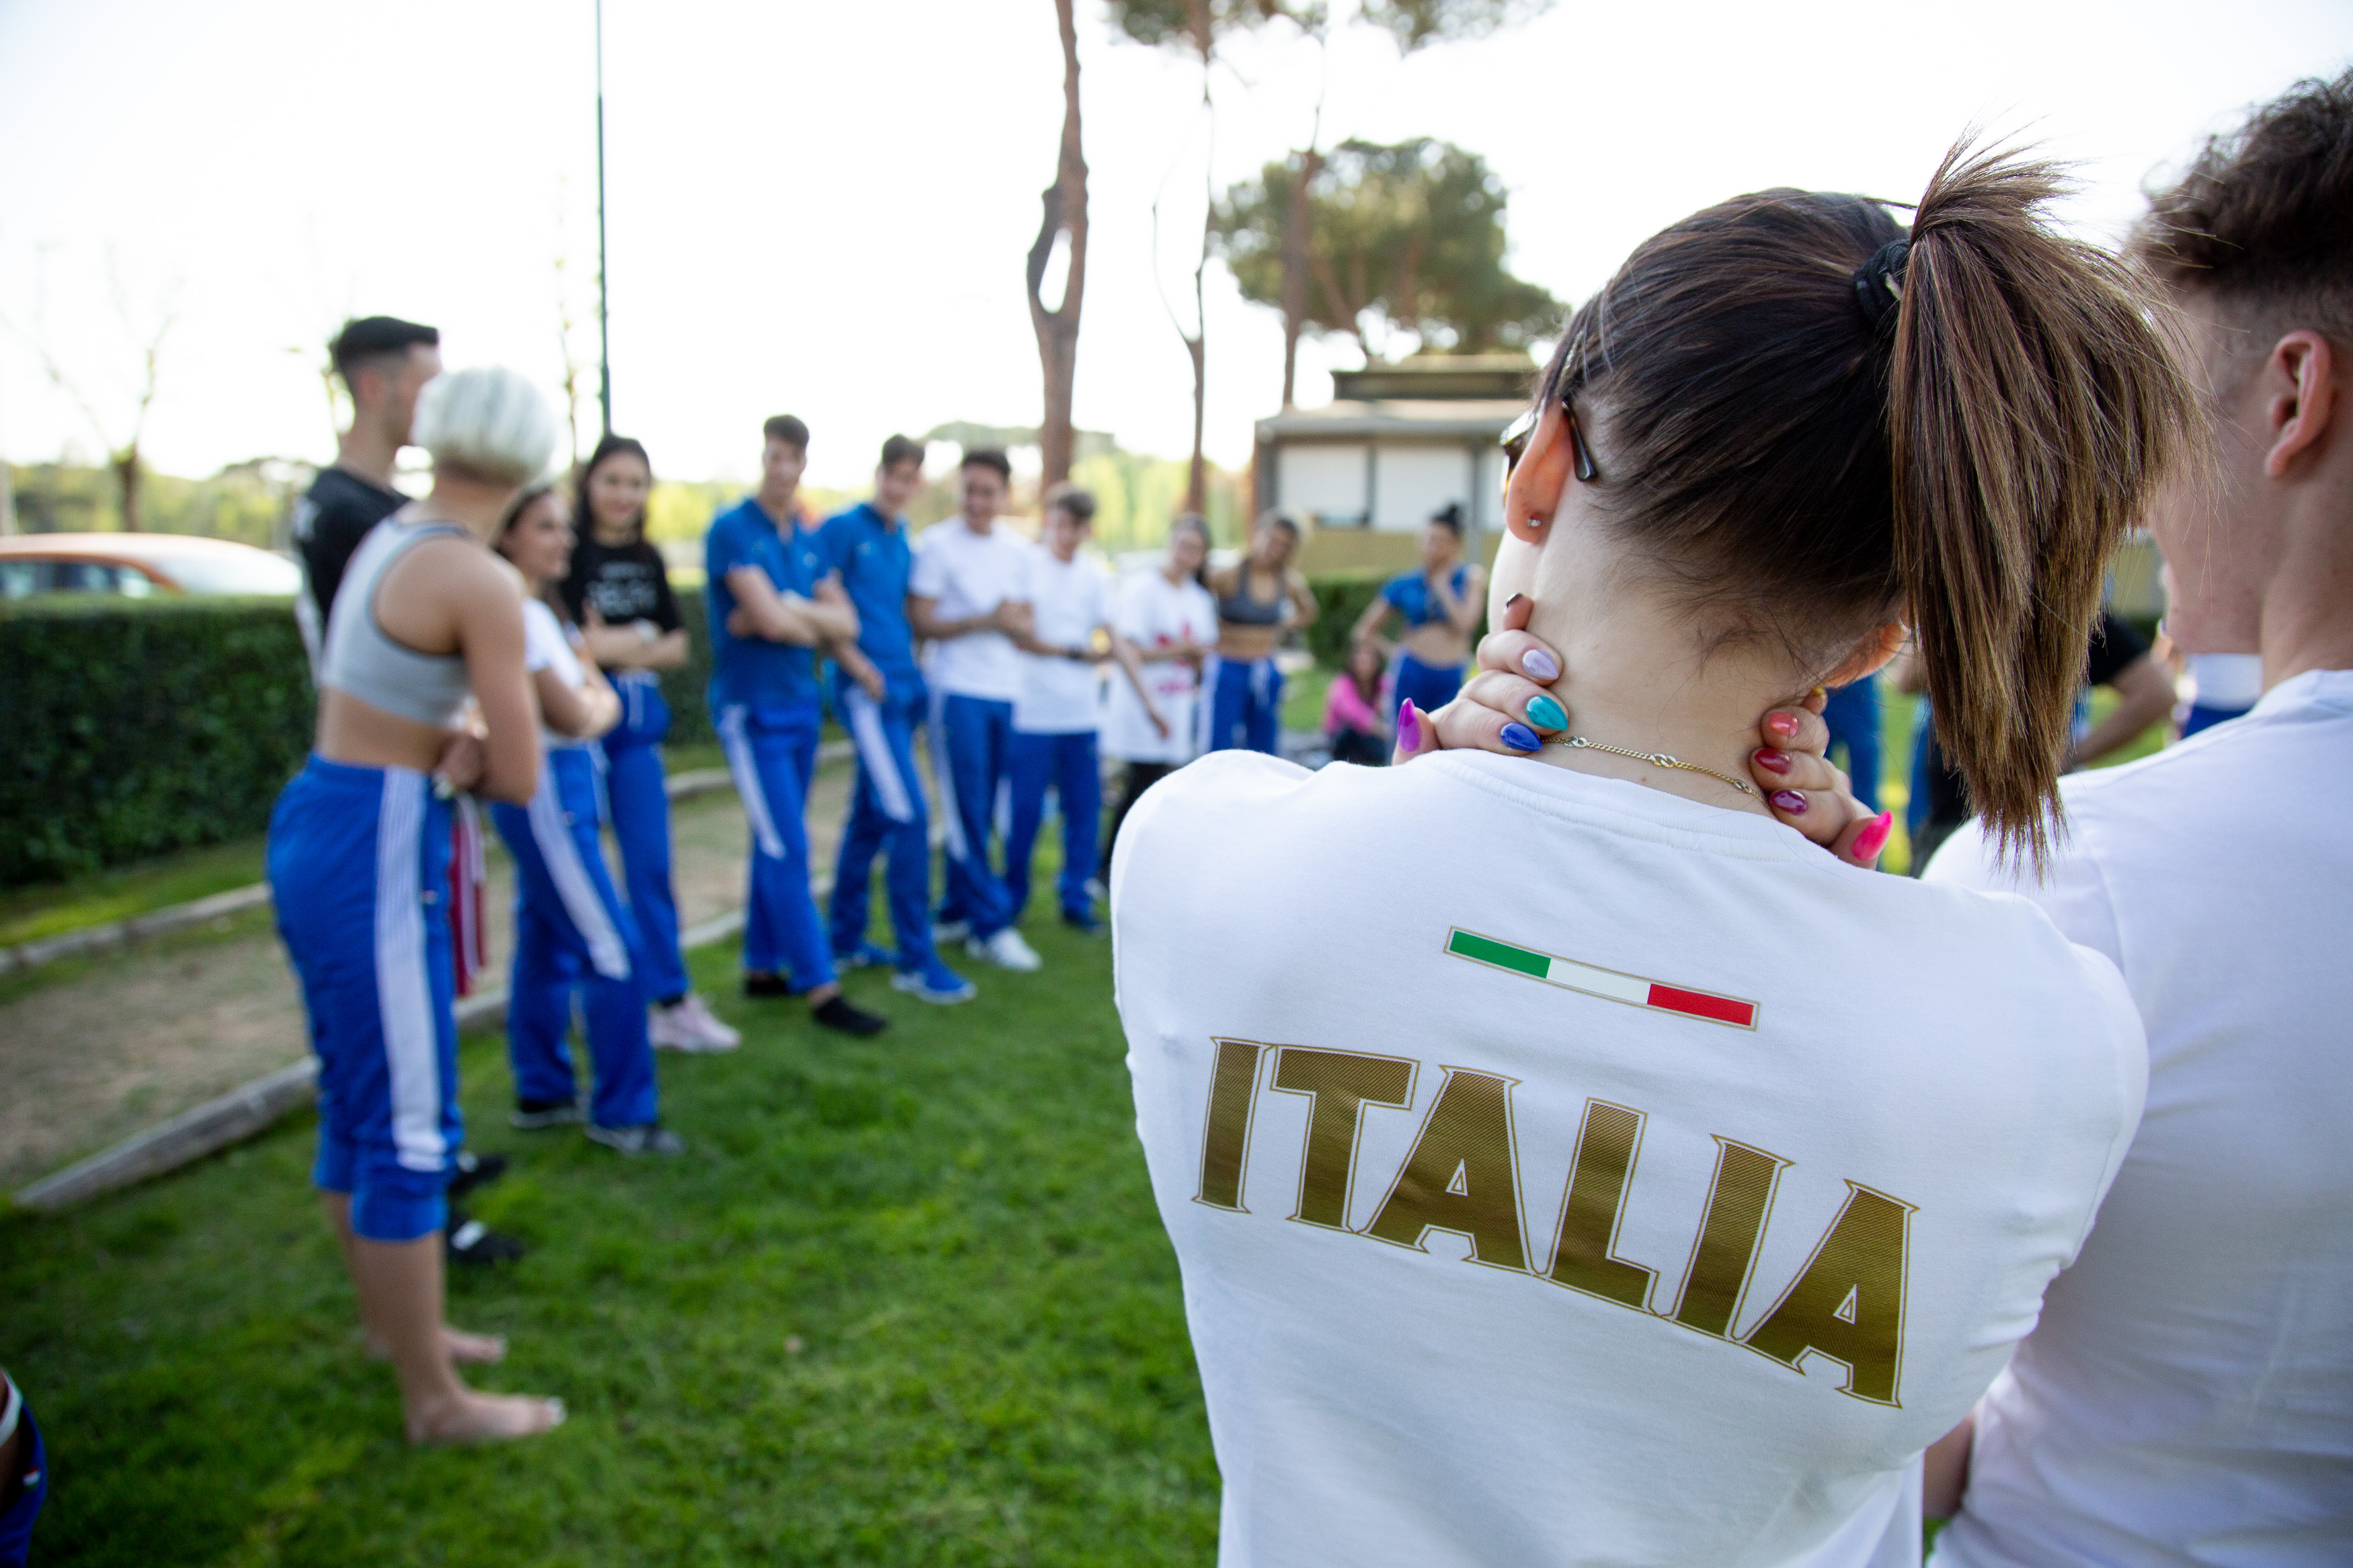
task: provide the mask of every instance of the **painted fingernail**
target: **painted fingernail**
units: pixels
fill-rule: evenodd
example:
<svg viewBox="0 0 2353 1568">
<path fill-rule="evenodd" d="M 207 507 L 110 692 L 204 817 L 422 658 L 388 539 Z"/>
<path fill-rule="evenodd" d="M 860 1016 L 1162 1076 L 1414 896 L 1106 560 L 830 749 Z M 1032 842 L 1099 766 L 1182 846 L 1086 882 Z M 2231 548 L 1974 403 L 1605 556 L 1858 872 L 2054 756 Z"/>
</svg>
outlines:
<svg viewBox="0 0 2353 1568">
<path fill-rule="evenodd" d="M 1892 830 L 1892 813 L 1883 812 L 1861 831 L 1854 842 L 1852 851 L 1858 860 L 1867 862 L 1875 859 L 1883 847 Z"/>
<path fill-rule="evenodd" d="M 1759 749 L 1754 755 L 1753 760 L 1759 766 L 1778 774 L 1786 774 L 1789 770 L 1792 762 L 1788 754 L 1774 749 Z"/>
<path fill-rule="evenodd" d="M 1527 596 L 1524 594 L 1516 592 L 1506 600 L 1505 609 L 1507 609 L 1520 603 Z"/>
<path fill-rule="evenodd" d="M 1824 686 L 1819 684 L 1810 689 L 1810 696 L 1819 698 L 1826 697 L 1827 693 Z"/>
<path fill-rule="evenodd" d="M 1775 809 L 1788 815 L 1802 815 L 1808 808 L 1807 796 L 1799 792 L 1788 790 L 1775 791 L 1767 797 Z"/>
<path fill-rule="evenodd" d="M 1548 683 L 1560 678 L 1560 666 L 1550 654 L 1540 648 L 1531 648 L 1523 654 L 1522 662 L 1524 670 L 1531 679 Z"/>
<path fill-rule="evenodd" d="M 1503 726 L 1500 738 L 1505 745 L 1520 752 L 1534 752 L 1539 750 L 1543 743 L 1537 734 L 1525 724 L 1514 721 Z"/>
<path fill-rule="evenodd" d="M 1529 700 L 1525 708 L 1525 715 L 1530 723 L 1540 729 L 1556 730 L 1567 729 L 1568 721 L 1566 711 L 1552 697 L 1540 693 Z"/>
<path fill-rule="evenodd" d="M 1795 714 L 1777 711 L 1769 716 L 1767 721 L 1767 729 L 1785 740 L 1794 739 L 1799 730 L 1799 721 Z"/>
<path fill-rule="evenodd" d="M 1409 752 L 1419 752 L 1421 746 L 1421 728 L 1419 717 L 1413 702 L 1409 698 L 1400 703 L 1397 723 L 1399 746 Z"/>
</svg>

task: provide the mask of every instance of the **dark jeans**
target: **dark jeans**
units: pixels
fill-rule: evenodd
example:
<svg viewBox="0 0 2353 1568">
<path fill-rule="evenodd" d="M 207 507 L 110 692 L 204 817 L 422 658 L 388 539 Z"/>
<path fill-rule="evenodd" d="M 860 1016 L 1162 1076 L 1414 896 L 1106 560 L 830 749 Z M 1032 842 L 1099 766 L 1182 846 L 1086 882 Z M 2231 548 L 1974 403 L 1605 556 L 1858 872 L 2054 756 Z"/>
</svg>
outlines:
<svg viewBox="0 0 2353 1568">
<path fill-rule="evenodd" d="M 1147 789 L 1175 771 L 1182 764 L 1131 761 L 1125 763 L 1121 794 L 1105 843 L 1102 863 L 1108 871 L 1120 828 L 1136 802 Z"/>
</svg>

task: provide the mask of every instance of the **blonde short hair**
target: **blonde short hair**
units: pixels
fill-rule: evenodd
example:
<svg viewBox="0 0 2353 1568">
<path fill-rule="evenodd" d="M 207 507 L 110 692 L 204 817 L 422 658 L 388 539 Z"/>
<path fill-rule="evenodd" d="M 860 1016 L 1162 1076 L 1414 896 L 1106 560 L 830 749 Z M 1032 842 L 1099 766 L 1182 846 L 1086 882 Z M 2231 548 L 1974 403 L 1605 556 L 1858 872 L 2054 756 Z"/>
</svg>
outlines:
<svg viewBox="0 0 2353 1568">
<path fill-rule="evenodd" d="M 493 483 L 522 484 L 542 477 L 557 449 L 560 435 L 554 411 L 532 383 L 519 373 L 501 367 L 479 367 L 438 375 L 420 391 L 412 426 L 412 440 L 430 454 L 436 466 Z"/>
</svg>

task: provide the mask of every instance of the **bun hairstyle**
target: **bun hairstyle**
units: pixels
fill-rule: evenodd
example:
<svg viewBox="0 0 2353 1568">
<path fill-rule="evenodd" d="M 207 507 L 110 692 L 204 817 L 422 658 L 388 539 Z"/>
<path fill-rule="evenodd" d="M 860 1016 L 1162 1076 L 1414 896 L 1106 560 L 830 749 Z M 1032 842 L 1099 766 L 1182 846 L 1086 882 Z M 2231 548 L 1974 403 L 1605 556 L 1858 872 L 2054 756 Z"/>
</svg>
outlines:
<svg viewBox="0 0 2353 1568">
<path fill-rule="evenodd" d="M 575 487 L 575 510 L 593 529 L 593 513 L 590 510 L 589 489 L 593 477 L 601 465 L 617 456 L 632 455 L 645 465 L 649 478 L 651 473 L 650 459 L 643 445 L 633 438 L 607 433 L 601 437 L 587 461 L 581 468 Z M 647 521 L 647 506 L 641 504 L 632 522 L 632 544 L 643 542 Z"/>
<path fill-rule="evenodd" d="M 1451 501 L 1429 517 L 1428 521 L 1444 528 L 1460 539 L 1463 533 L 1463 520 L 1461 504 Z"/>
<path fill-rule="evenodd" d="M 444 374 L 428 382 L 419 394 L 412 426 L 412 441 L 430 453 L 436 468 L 490 484 L 522 485 L 537 479 L 546 471 L 559 444 L 559 430 L 552 409 L 533 385 L 517 372 L 500 367 L 482 367 Z"/>
<path fill-rule="evenodd" d="M 1913 626 L 1942 744 L 2002 848 L 2042 861 L 2073 702 L 2084 674 L 2108 554 L 2195 427 L 2193 393 L 2170 355 L 2137 277 L 2110 255 L 2062 235 L 2044 212 L 2063 184 L 2056 164 L 1963 144 L 1947 153 L 1905 229 L 1874 199 L 1782 188 L 1747 195 L 1699 213 L 1649 239 L 1571 320 L 1545 376 L 1539 407 L 1571 399 L 1597 472 L 1588 488 L 1642 576 L 1689 612 L 1710 644 L 1771 640 L 1819 679 L 1834 672 L 1876 627 L 1900 618 Z"/>
</svg>

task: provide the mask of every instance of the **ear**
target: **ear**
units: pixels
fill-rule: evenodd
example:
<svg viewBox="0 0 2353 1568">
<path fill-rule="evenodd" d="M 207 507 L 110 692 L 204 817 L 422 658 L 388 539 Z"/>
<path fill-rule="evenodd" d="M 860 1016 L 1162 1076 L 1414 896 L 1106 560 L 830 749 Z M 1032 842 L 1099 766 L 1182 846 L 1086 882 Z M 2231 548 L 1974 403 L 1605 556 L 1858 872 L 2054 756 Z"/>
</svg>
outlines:
<svg viewBox="0 0 2353 1568">
<path fill-rule="evenodd" d="M 2264 405 L 2265 433 L 2271 443 L 2264 455 L 2263 472 L 2268 479 L 2284 479 L 2299 456 L 2317 446 L 2332 421 L 2336 394 L 2332 346 L 2327 339 L 2316 331 L 2302 329 L 2285 335 L 2272 349 L 2264 373 L 2269 393 Z"/>
<path fill-rule="evenodd" d="M 1825 679 L 1824 685 L 1835 687 L 1850 684 L 1876 671 L 1888 663 L 1902 647 L 1909 630 L 1901 621 L 1885 623 L 1870 633 L 1844 662 Z"/>
<path fill-rule="evenodd" d="M 1546 527 L 1557 512 L 1574 473 L 1574 452 L 1565 411 L 1558 400 L 1551 400 L 1543 413 L 1505 489 L 1504 521 L 1511 536 L 1527 543 L 1542 543 Z"/>
</svg>

